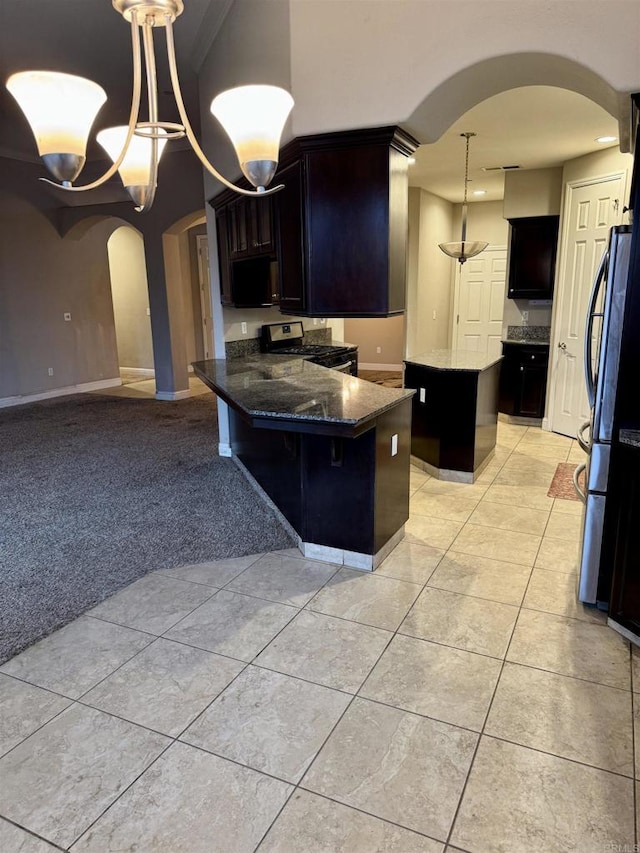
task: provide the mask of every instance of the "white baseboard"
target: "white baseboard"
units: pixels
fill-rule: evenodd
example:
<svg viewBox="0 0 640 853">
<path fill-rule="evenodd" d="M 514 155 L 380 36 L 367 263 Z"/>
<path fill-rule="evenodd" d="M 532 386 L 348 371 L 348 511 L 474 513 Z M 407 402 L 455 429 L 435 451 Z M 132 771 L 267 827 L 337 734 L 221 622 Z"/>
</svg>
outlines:
<svg viewBox="0 0 640 853">
<path fill-rule="evenodd" d="M 188 389 L 171 392 L 156 391 L 155 395 L 155 399 L 162 401 L 175 401 L 185 399 L 191 396 L 191 391 Z"/>
<path fill-rule="evenodd" d="M 548 431 L 552 431 L 551 424 L 549 418 L 545 417 L 542 421 L 542 429 Z"/>
<path fill-rule="evenodd" d="M 403 363 L 394 364 L 380 363 L 369 363 L 359 362 L 358 367 L 359 370 L 386 371 L 403 371 Z"/>
<path fill-rule="evenodd" d="M 74 394 L 95 391 L 108 388 L 121 386 L 122 382 L 120 378 L 114 378 L 110 379 L 102 380 L 73 385 L 28 395 L 0 398 L 0 408 L 26 404 L 52 398 Z"/>
<path fill-rule="evenodd" d="M 233 455 L 232 449 L 230 444 L 222 442 L 219 442 L 218 447 L 218 455 L 221 457 L 226 457 L 231 458 Z"/>
<path fill-rule="evenodd" d="M 151 378 L 155 377 L 155 369 L 139 368 L 135 368 L 123 366 L 120 366 L 119 369 L 135 375 L 139 375 L 142 377 Z"/>
</svg>

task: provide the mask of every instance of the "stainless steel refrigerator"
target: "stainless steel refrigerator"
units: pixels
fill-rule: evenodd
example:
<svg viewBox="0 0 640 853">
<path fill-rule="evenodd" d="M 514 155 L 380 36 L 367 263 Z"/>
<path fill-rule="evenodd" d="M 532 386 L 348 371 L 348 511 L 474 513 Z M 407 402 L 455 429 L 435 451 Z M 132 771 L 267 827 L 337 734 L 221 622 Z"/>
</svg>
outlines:
<svg viewBox="0 0 640 853">
<path fill-rule="evenodd" d="M 584 504 L 578 594 L 579 601 L 606 607 L 609 597 L 607 578 L 601 574 L 603 528 L 607 490 L 615 400 L 631 247 L 631 225 L 619 225 L 611 229 L 607 248 L 597 272 L 590 298 L 586 324 L 584 366 L 591 417 L 578 431 L 578 442 L 587 455 L 587 461 L 578 467 L 574 475 L 574 485 Z"/>
</svg>

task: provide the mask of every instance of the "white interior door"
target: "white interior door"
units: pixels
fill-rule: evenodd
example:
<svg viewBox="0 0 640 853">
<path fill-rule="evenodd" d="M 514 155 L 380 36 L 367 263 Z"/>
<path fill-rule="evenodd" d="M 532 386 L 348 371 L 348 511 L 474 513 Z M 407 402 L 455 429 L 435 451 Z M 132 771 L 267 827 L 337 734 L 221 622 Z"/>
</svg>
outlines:
<svg viewBox="0 0 640 853">
<path fill-rule="evenodd" d="M 555 323 L 552 383 L 553 393 L 551 424 L 552 430 L 575 438 L 577 428 L 590 417 L 584 374 L 584 339 L 587 307 L 595 273 L 606 247 L 609 228 L 621 222 L 624 175 L 617 174 L 582 185 L 568 185 L 562 240 L 560 272 L 556 288 L 558 307 Z"/>
<path fill-rule="evenodd" d="M 208 241 L 206 235 L 198 235 L 197 238 L 199 285 L 202 325 L 204 359 L 214 359 L 213 338 L 213 323 L 210 278 Z"/>
<path fill-rule="evenodd" d="M 501 355 L 502 324 L 506 283 L 506 265 L 507 251 L 505 247 L 491 247 L 461 266 L 457 282 L 455 302 L 453 343 L 454 349 L 486 353 L 497 357 Z"/>
</svg>

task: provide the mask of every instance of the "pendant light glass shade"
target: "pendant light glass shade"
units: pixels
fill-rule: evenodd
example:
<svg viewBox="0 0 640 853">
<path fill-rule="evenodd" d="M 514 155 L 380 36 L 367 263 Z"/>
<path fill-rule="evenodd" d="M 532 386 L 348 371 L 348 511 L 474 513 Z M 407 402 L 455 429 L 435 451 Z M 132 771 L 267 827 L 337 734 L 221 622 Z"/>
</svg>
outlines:
<svg viewBox="0 0 640 853">
<path fill-rule="evenodd" d="M 486 249 L 489 244 L 483 241 L 468 241 L 462 242 L 458 241 L 454 242 L 439 243 L 439 247 L 444 253 L 453 258 L 459 260 L 462 264 L 469 258 L 473 257 Z"/>
<path fill-rule="evenodd" d="M 455 241 L 445 242 L 438 244 L 440 249 L 449 256 L 459 261 L 461 265 L 468 259 L 477 255 L 486 249 L 489 244 L 484 241 L 470 241 L 466 239 L 468 207 L 467 201 L 468 185 L 469 139 L 477 134 L 470 132 L 460 134 L 466 141 L 465 169 L 464 184 L 464 196 L 462 208 L 462 214 L 461 237 L 460 241 Z"/>
<path fill-rule="evenodd" d="M 150 183 L 151 175 L 151 153 L 152 139 L 140 136 L 133 136 L 124 159 L 118 169 L 119 174 L 125 187 L 146 186 Z M 128 129 L 125 125 L 101 130 L 97 135 L 97 140 L 107 153 L 114 163 L 117 159 L 124 145 Z M 159 161 L 168 139 L 158 139 L 158 161 Z M 167 136 L 166 132 L 161 128 L 156 131 L 160 136 Z"/>
<path fill-rule="evenodd" d="M 293 98 L 288 92 L 278 87 L 265 85 L 250 85 L 231 89 L 221 93 L 212 101 L 210 109 L 226 131 L 235 149 L 242 172 L 254 187 L 264 187 L 271 181 L 277 167 L 280 140 L 285 123 L 293 106 Z"/>
<path fill-rule="evenodd" d="M 90 129 L 100 108 L 106 100 L 106 93 L 99 85 L 81 77 L 56 72 L 36 71 L 27 71 L 14 74 L 7 81 L 7 87 L 18 103 L 29 122 L 35 138 L 40 156 L 49 155 L 73 155 L 84 158 Z"/>
</svg>

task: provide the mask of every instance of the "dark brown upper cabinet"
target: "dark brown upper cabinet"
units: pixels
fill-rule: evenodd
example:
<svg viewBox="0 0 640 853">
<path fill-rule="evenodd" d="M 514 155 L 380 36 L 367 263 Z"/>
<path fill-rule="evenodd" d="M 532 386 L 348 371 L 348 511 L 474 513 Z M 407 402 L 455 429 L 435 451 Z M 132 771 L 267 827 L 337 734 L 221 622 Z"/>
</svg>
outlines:
<svg viewBox="0 0 640 853">
<path fill-rule="evenodd" d="M 397 127 L 386 127 L 369 130 L 343 132 L 298 138 L 283 149 L 280 168 L 275 180 L 285 184 L 285 188 L 273 197 L 276 216 L 281 310 L 307 316 L 326 316 L 383 317 L 404 312 L 408 223 L 408 156 L 416 150 L 417 141 Z"/>
<path fill-rule="evenodd" d="M 518 218 L 509 220 L 511 227 L 507 297 L 514 299 L 552 299 L 555 273 L 559 223 L 559 215 Z"/>
<path fill-rule="evenodd" d="M 273 255 L 275 251 L 273 235 L 272 218 L 272 201 L 271 197 L 259 198 L 252 198 L 240 197 L 226 205 L 228 213 L 229 252 L 231 260 L 239 260 L 264 255 Z"/>
</svg>

